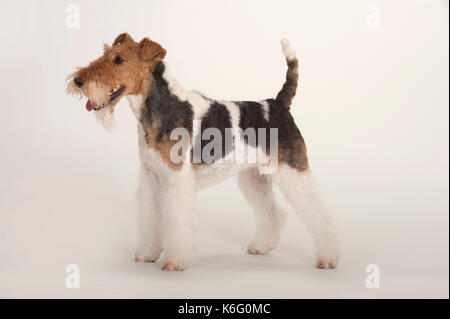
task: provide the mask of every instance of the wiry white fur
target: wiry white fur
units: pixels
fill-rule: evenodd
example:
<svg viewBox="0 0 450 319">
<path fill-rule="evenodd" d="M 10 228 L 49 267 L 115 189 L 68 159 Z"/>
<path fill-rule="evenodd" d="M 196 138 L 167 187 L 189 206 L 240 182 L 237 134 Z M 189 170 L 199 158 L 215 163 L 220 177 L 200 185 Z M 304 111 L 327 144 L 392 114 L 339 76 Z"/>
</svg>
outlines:
<svg viewBox="0 0 450 319">
<path fill-rule="evenodd" d="M 314 241 L 318 266 L 322 268 L 334 268 L 337 264 L 340 257 L 340 252 L 336 229 L 330 215 L 324 209 L 321 204 L 317 194 L 312 175 L 310 170 L 301 173 L 292 168 L 284 167 L 279 169 L 273 177 L 274 182 L 277 183 L 288 201 L 293 207 L 296 213 L 301 216 Z"/>
<path fill-rule="evenodd" d="M 110 132 L 115 126 L 116 124 L 113 114 L 114 109 L 110 107 L 106 107 L 95 111 L 95 115 L 98 121 L 99 120 L 100 121 L 106 131 Z"/>
<path fill-rule="evenodd" d="M 139 121 L 139 118 L 143 104 L 143 97 L 140 95 L 128 95 L 126 96 L 130 105 L 130 107 L 133 113 L 137 118 Z"/>
<path fill-rule="evenodd" d="M 268 176 L 259 174 L 258 170 L 247 170 L 240 173 L 238 177 L 240 188 L 248 202 L 254 211 L 256 222 L 256 234 L 254 239 L 248 246 L 248 252 L 252 254 L 267 254 L 275 248 L 280 238 L 282 229 L 285 223 L 286 217 L 286 213 L 280 208 L 276 202 L 272 187 L 272 182 Z"/>
<path fill-rule="evenodd" d="M 162 179 L 158 185 L 161 191 L 161 195 L 160 199 L 162 203 L 162 228 L 163 234 L 162 238 L 165 255 L 162 268 L 165 270 L 182 270 L 187 266 L 192 256 L 194 249 L 194 226 L 195 181 L 194 172 L 189 169 L 182 169 L 181 171 L 177 171 L 167 175 Z"/>
<path fill-rule="evenodd" d="M 291 61 L 292 60 L 296 59 L 296 55 L 295 52 L 291 46 L 287 39 L 282 39 L 281 42 L 282 47 L 282 51 L 286 58 Z"/>
<path fill-rule="evenodd" d="M 142 164 L 141 166 L 138 189 L 137 193 L 138 213 L 138 219 L 137 217 L 138 227 L 139 244 L 135 256 L 136 261 L 152 262 L 158 259 L 163 249 L 161 237 L 161 213 L 158 206 L 159 202 L 159 188 L 155 187 L 158 183 L 157 176 L 150 172 Z"/>
</svg>

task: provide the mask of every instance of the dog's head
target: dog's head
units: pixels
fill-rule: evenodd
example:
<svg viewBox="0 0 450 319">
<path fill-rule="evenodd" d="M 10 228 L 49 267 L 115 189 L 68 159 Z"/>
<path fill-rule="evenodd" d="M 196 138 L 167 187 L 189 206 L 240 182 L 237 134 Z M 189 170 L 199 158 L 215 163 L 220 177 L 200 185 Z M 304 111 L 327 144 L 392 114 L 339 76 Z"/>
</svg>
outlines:
<svg viewBox="0 0 450 319">
<path fill-rule="evenodd" d="M 121 33 L 114 41 L 112 46 L 104 45 L 104 51 L 102 56 L 90 63 L 87 67 L 79 68 L 68 77 L 67 93 L 77 95 L 80 97 L 86 96 L 88 100 L 86 104 L 86 108 L 89 112 L 93 110 L 107 112 L 112 114 L 114 107 L 120 100 L 123 96 L 128 95 L 139 94 L 148 88 L 150 76 L 158 62 L 164 59 L 166 52 L 162 46 L 155 42 L 147 38 L 142 39 L 139 43 L 135 42 L 129 34 L 125 33 Z"/>
</svg>

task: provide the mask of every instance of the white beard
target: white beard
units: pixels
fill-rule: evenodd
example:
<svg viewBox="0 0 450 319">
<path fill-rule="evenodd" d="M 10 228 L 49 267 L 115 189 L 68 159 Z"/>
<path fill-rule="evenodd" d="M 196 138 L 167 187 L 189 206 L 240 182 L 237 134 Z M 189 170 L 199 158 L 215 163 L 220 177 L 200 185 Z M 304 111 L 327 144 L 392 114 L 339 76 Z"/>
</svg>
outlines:
<svg viewBox="0 0 450 319">
<path fill-rule="evenodd" d="M 101 122 L 105 130 L 109 132 L 112 131 L 115 126 L 116 123 L 113 114 L 113 108 L 111 107 L 107 107 L 96 111 L 94 111 L 97 119 Z"/>
</svg>

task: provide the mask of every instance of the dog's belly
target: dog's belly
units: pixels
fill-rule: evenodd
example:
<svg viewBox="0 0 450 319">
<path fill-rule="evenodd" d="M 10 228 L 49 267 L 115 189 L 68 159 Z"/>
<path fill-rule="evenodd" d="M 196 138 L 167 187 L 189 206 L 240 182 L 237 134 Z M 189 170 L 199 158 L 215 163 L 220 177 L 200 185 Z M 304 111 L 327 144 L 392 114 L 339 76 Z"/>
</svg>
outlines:
<svg viewBox="0 0 450 319">
<path fill-rule="evenodd" d="M 234 164 L 219 163 L 215 164 L 203 164 L 198 166 L 194 168 L 196 179 L 196 186 L 198 190 L 218 184 L 231 177 L 236 175 L 240 172 L 244 170 L 249 169 L 255 166 L 250 164 Z"/>
</svg>

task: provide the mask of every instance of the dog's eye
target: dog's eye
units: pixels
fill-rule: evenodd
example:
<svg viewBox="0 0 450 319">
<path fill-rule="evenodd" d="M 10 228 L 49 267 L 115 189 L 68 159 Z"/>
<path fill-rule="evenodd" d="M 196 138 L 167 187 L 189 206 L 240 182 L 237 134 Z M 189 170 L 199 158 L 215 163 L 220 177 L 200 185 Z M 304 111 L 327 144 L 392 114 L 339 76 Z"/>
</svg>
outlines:
<svg viewBox="0 0 450 319">
<path fill-rule="evenodd" d="M 117 56 L 115 57 L 113 62 L 116 64 L 121 64 L 124 60 L 119 56 Z"/>
</svg>

